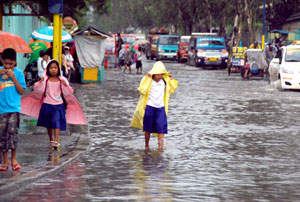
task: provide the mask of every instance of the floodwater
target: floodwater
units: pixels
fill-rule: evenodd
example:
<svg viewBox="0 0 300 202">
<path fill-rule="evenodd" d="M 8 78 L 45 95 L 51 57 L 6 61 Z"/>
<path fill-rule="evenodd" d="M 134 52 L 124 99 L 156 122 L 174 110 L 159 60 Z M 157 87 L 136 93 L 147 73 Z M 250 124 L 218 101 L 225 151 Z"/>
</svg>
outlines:
<svg viewBox="0 0 300 202">
<path fill-rule="evenodd" d="M 245 81 L 238 75 L 228 76 L 226 70 L 205 70 L 171 62 L 165 62 L 166 68 L 179 81 L 179 87 L 170 100 L 168 122 L 169 132 L 165 137 L 165 147 L 163 151 L 157 150 L 157 137 L 151 136 L 150 151 L 144 150 L 144 138 L 142 132 L 129 126 L 139 96 L 136 89 L 142 77 L 141 75 L 127 74 L 110 69 L 106 73 L 106 81 L 100 85 L 83 85 L 78 88 L 82 93 L 87 102 L 85 111 L 89 124 L 91 139 L 91 146 L 87 153 L 67 167 L 56 176 L 44 179 L 34 183 L 24 191 L 14 198 L 18 201 L 156 201 L 176 202 L 207 201 L 211 202 L 228 201 L 300 201 L 300 132 L 300 93 L 293 91 L 279 91 L 263 80 L 253 80 Z M 145 72 L 150 70 L 153 62 L 147 61 L 143 63 Z"/>
</svg>

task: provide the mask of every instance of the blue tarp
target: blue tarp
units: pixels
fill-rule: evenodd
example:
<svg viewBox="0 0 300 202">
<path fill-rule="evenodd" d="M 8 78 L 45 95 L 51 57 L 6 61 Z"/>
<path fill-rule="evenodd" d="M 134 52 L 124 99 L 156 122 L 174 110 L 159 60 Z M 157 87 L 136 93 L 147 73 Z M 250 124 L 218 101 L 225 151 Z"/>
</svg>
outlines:
<svg viewBox="0 0 300 202">
<path fill-rule="evenodd" d="M 274 30 L 269 31 L 272 33 L 288 34 L 291 33 L 291 32 L 283 30 L 274 29 Z"/>
</svg>

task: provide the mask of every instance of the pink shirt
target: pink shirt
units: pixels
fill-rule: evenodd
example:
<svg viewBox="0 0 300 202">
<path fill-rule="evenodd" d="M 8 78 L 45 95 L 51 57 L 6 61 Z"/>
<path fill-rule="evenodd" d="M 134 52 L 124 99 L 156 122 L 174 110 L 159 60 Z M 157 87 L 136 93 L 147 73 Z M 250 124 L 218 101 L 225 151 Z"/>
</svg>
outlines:
<svg viewBox="0 0 300 202">
<path fill-rule="evenodd" d="M 63 101 L 61 97 L 61 86 L 59 85 L 63 85 L 62 83 L 58 81 L 59 82 L 52 82 L 49 80 L 48 79 L 46 93 L 46 97 L 45 97 L 43 102 L 49 104 L 54 105 L 58 105 L 63 103 Z"/>
</svg>

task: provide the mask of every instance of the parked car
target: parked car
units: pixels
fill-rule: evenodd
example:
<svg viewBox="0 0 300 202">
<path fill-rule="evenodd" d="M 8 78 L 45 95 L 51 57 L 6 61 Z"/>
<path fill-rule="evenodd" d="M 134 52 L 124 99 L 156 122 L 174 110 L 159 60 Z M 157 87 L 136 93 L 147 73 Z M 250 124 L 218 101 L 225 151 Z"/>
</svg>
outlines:
<svg viewBox="0 0 300 202">
<path fill-rule="evenodd" d="M 177 54 L 177 59 L 178 63 L 180 63 L 187 60 L 188 56 L 188 47 L 189 41 L 191 37 L 192 36 L 180 36 L 179 38 L 179 42 Z"/>
<path fill-rule="evenodd" d="M 222 68 L 226 68 L 227 67 L 228 57 L 228 53 L 225 45 L 224 38 L 215 36 L 197 35 L 193 35 L 195 36 L 192 36 L 189 43 L 188 52 L 188 64 L 193 65 L 198 67 L 203 66 L 218 66 Z"/>
<path fill-rule="evenodd" d="M 129 34 L 121 34 L 121 38 L 122 38 L 125 45 L 128 44 L 129 44 L 129 45 L 135 41 L 136 41 L 136 37 L 137 38 L 135 35 Z"/>
<path fill-rule="evenodd" d="M 164 60 L 162 59 L 169 60 L 176 60 L 177 58 L 177 53 L 179 41 L 179 36 L 175 35 L 160 35 L 157 42 L 157 49 L 156 60 Z"/>
<path fill-rule="evenodd" d="M 150 35 L 148 38 L 150 43 L 148 44 L 146 44 L 145 49 L 145 54 L 147 59 L 149 59 L 154 60 L 152 59 L 156 58 L 157 48 L 157 42 L 159 35 Z"/>
<path fill-rule="evenodd" d="M 283 89 L 300 89 L 300 45 L 287 45 L 289 46 L 284 46 L 280 48 L 280 49 L 272 60 L 269 66 L 270 81 L 273 82 L 279 80 L 280 82 L 280 87 Z"/>
</svg>

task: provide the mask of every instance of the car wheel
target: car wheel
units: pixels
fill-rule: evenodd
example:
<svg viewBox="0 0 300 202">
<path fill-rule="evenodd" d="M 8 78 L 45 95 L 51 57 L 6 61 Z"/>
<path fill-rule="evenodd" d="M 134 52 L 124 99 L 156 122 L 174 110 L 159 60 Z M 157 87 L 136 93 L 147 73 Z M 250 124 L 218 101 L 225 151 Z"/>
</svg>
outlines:
<svg viewBox="0 0 300 202">
<path fill-rule="evenodd" d="M 283 90 L 282 86 L 281 77 L 279 73 L 278 76 L 278 81 L 277 79 L 278 83 L 277 85 L 276 85 L 278 89 L 278 90 L 282 91 Z"/>
</svg>

